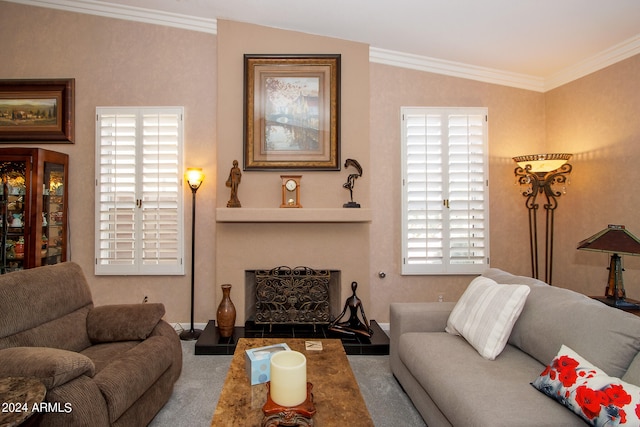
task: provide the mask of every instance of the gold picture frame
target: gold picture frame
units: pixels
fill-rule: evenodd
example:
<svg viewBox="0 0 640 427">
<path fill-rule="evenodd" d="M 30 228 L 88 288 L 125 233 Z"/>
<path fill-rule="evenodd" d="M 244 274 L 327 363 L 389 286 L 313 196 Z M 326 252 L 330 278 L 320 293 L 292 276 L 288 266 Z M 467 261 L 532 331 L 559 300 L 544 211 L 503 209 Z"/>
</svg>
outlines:
<svg viewBox="0 0 640 427">
<path fill-rule="evenodd" d="M 246 54 L 244 60 L 244 170 L 289 170 L 293 169 L 308 170 L 340 170 L 339 118 L 340 114 L 340 54 L 304 55 L 252 55 Z"/>
<path fill-rule="evenodd" d="M 0 80 L 0 143 L 16 142 L 63 143 L 74 143 L 74 101 L 75 79 L 55 79 L 43 80 L 39 79 L 17 80 Z"/>
</svg>

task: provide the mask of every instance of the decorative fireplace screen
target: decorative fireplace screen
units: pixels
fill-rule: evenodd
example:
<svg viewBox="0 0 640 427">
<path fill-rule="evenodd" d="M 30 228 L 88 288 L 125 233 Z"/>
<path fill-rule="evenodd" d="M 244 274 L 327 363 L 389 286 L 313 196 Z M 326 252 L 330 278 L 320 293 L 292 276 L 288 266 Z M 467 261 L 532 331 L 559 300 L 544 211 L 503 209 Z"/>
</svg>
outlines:
<svg viewBox="0 0 640 427">
<path fill-rule="evenodd" d="M 329 287 L 331 274 L 329 270 L 316 270 L 306 267 L 289 268 L 284 265 L 270 270 L 255 270 L 256 290 L 256 304 L 255 323 L 268 324 L 327 324 L 331 322 Z"/>
</svg>

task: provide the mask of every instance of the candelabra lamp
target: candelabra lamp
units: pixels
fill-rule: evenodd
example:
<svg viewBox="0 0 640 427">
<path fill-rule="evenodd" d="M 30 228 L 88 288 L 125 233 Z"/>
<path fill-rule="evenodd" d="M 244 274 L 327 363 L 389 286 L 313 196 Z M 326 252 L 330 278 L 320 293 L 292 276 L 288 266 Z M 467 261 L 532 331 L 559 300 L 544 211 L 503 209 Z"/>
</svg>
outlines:
<svg viewBox="0 0 640 427">
<path fill-rule="evenodd" d="M 191 301 L 190 324 L 190 329 L 182 331 L 179 339 L 186 340 L 193 340 L 198 339 L 202 331 L 202 330 L 194 328 L 194 296 L 195 252 L 195 231 L 196 209 L 196 193 L 205 178 L 201 168 L 188 168 L 185 175 L 186 180 L 192 192 L 192 222 L 191 245 Z"/>
<path fill-rule="evenodd" d="M 624 225 L 608 225 L 607 228 L 584 240 L 579 243 L 577 249 L 607 253 L 611 253 L 608 282 L 605 288 L 605 294 L 604 298 L 596 298 L 603 302 L 614 307 L 623 308 L 640 309 L 640 305 L 627 301 L 622 275 L 623 269 L 620 255 L 630 255 L 635 256 L 640 255 L 640 240 L 626 229 Z"/>
<path fill-rule="evenodd" d="M 532 277 L 539 278 L 538 236 L 537 227 L 537 213 L 540 206 L 538 197 L 544 197 L 542 205 L 546 212 L 545 231 L 545 282 L 552 284 L 554 220 L 554 213 L 558 205 L 557 199 L 566 192 L 566 185 L 568 181 L 568 176 L 572 170 L 572 166 L 566 162 L 573 156 L 566 153 L 555 153 L 551 154 L 539 154 L 514 157 L 513 159 L 518 165 L 514 171 L 519 185 L 523 188 L 522 194 L 526 199 L 525 204 L 528 211 Z"/>
</svg>

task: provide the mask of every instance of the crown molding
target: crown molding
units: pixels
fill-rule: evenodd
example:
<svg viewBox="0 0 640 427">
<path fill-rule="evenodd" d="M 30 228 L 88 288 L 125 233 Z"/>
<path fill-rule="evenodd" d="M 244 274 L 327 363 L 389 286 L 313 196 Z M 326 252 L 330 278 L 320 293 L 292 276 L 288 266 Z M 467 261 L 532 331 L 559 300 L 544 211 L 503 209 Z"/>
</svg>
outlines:
<svg viewBox="0 0 640 427">
<path fill-rule="evenodd" d="M 164 12 L 160 11 L 117 4 L 93 0 L 4 0 L 11 2 L 26 5 L 94 15 L 113 18 L 160 25 L 213 34 L 217 34 L 217 20 Z"/>
<path fill-rule="evenodd" d="M 639 34 L 578 63 L 564 69 L 550 76 L 545 79 L 545 92 L 563 85 L 631 57 L 640 54 L 640 34 Z"/>
<path fill-rule="evenodd" d="M 371 62 L 445 75 L 474 80 L 495 84 L 542 92 L 544 91 L 544 79 L 539 77 L 509 72 L 450 61 L 399 52 L 371 47 L 369 56 Z"/>
<path fill-rule="evenodd" d="M 394 51 L 370 47 L 370 61 L 393 66 L 463 78 L 541 92 L 546 92 L 631 57 L 640 54 L 640 35 L 637 35 L 595 55 L 545 78 L 509 72 L 421 56 Z"/>
<path fill-rule="evenodd" d="M 640 34 L 550 76 L 541 77 L 504 71 L 395 51 L 370 47 L 369 58 L 370 62 L 490 83 L 540 92 L 544 92 L 558 87 L 640 53 Z M 217 20 L 164 12 L 95 0 L 4 0 L 15 3 L 107 17 L 173 27 L 212 34 L 217 34 Z"/>
</svg>

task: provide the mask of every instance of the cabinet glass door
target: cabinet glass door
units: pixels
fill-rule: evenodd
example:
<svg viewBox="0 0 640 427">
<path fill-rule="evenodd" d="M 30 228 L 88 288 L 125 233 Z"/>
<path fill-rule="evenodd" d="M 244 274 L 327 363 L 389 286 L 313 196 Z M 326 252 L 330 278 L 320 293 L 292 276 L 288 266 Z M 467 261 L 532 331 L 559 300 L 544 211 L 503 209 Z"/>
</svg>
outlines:
<svg viewBox="0 0 640 427">
<path fill-rule="evenodd" d="M 6 161 L 0 163 L 0 169 L 2 173 L 2 212 L 2 246 L 6 249 L 0 253 L 2 258 L 0 266 L 3 270 L 1 273 L 25 269 L 25 222 L 28 217 L 27 208 L 28 204 L 27 195 L 27 161 Z"/>
<path fill-rule="evenodd" d="M 0 148 L 0 274 L 58 263 L 66 261 L 67 251 L 67 207 L 68 155 L 38 148 L 12 147 L 14 148 Z"/>
<path fill-rule="evenodd" d="M 41 259 L 41 265 L 56 264 L 62 262 L 62 256 L 64 248 L 63 239 L 65 238 L 64 221 L 66 214 L 64 211 L 64 188 L 65 184 L 64 179 L 65 174 L 64 165 L 48 162 L 44 162 L 44 177 L 42 199 L 43 197 L 42 210 L 42 229 L 40 253 Z"/>
</svg>

